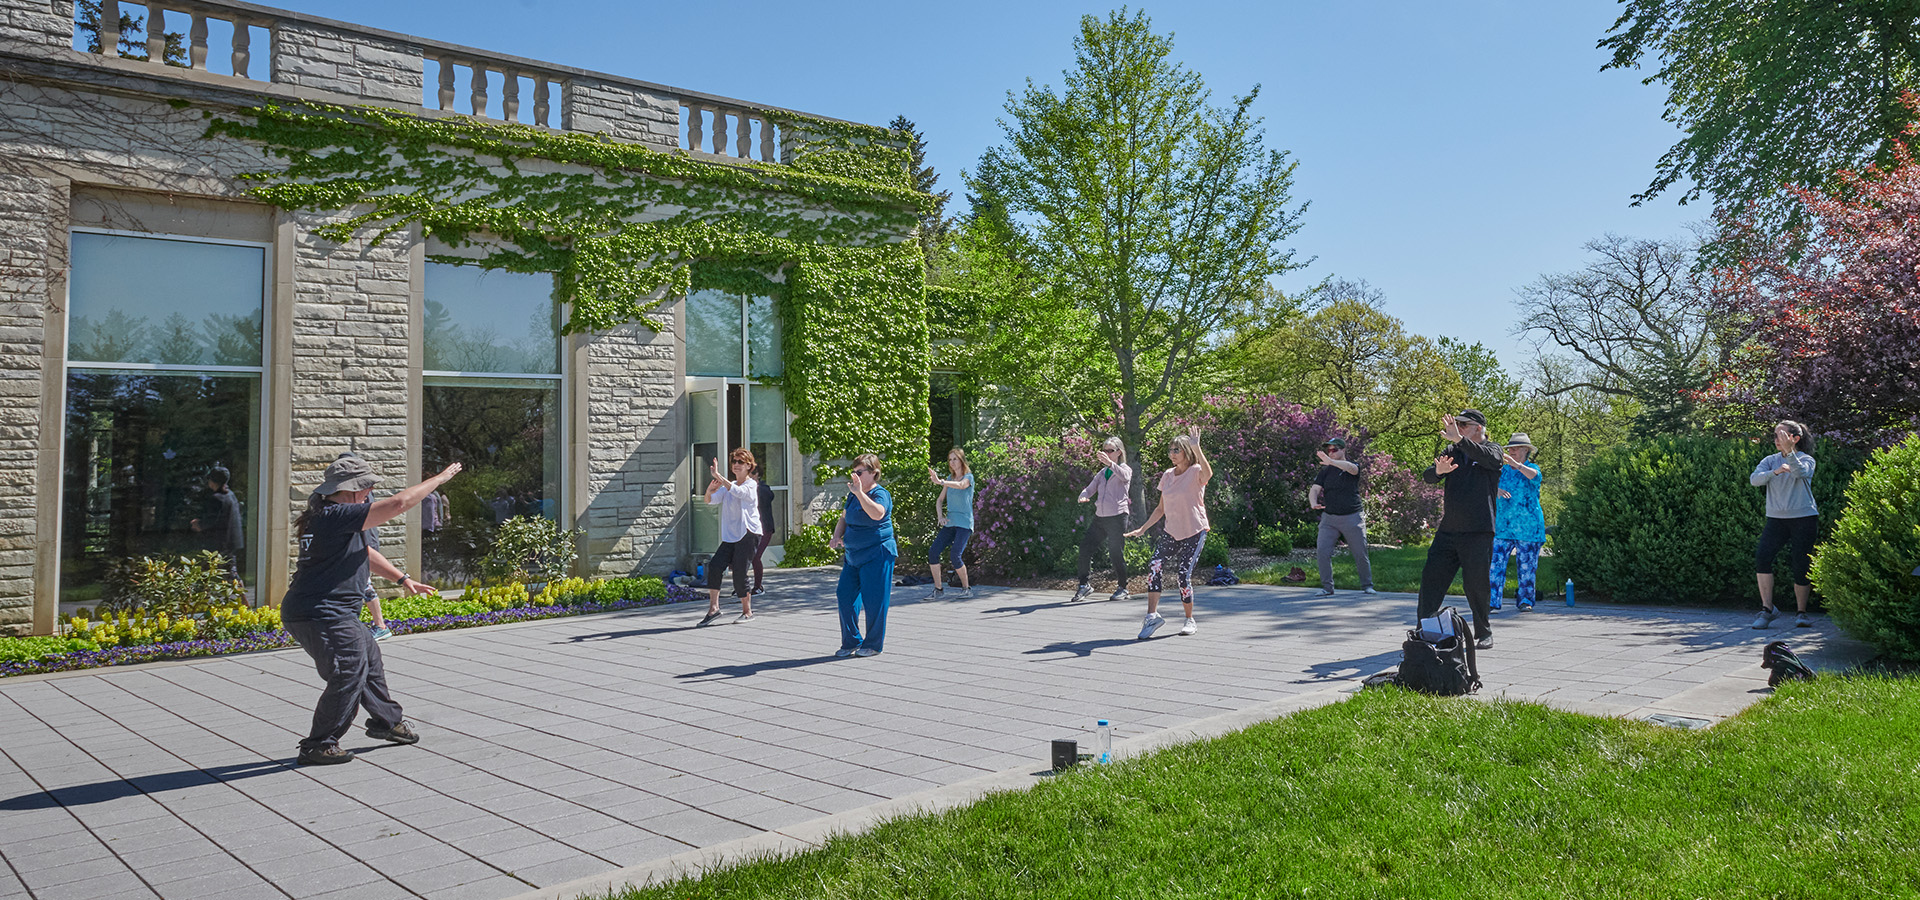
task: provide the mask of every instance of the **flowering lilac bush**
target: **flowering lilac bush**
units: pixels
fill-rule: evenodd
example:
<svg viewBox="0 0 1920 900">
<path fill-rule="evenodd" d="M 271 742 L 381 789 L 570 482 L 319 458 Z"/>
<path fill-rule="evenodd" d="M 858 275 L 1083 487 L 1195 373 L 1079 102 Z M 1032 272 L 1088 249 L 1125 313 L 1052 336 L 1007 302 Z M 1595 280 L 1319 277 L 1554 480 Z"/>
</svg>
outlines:
<svg viewBox="0 0 1920 900">
<path fill-rule="evenodd" d="M 1092 504 L 1077 503 L 1077 496 L 1094 469 L 1096 444 L 1086 435 L 1070 435 L 1056 439 L 1021 437 L 982 449 L 972 458 L 978 487 L 975 503 L 976 528 L 969 549 L 980 577 L 1026 577 L 1041 574 L 1063 574 L 1074 570 L 1080 538 L 1093 511 Z"/>
</svg>

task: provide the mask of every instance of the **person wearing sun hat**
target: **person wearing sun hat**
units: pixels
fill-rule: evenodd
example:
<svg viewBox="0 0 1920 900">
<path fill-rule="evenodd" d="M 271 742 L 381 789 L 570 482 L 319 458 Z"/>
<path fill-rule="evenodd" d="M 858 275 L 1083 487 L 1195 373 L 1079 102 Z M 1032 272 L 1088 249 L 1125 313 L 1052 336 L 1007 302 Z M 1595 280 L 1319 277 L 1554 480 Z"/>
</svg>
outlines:
<svg viewBox="0 0 1920 900">
<path fill-rule="evenodd" d="M 1536 580 L 1538 562 L 1546 538 L 1544 516 L 1540 503 L 1542 469 L 1529 459 L 1534 449 L 1527 434 L 1517 431 L 1511 436 L 1504 449 L 1497 496 L 1494 539 L 1489 577 L 1492 610 L 1501 608 L 1509 555 L 1518 554 L 1518 587 L 1516 597 L 1519 610 L 1532 610 L 1537 597 Z"/>
<path fill-rule="evenodd" d="M 396 582 L 414 593 L 432 593 L 433 587 L 416 582 L 368 546 L 367 532 L 405 513 L 462 470 L 455 462 L 433 477 L 375 502 L 369 498 L 380 478 L 366 459 L 348 452 L 329 465 L 305 509 L 293 523 L 300 549 L 290 586 L 280 605 L 283 629 L 309 654 L 326 686 L 316 706 L 311 732 L 299 742 L 298 762 L 303 765 L 330 765 L 353 761 L 353 754 L 338 745 L 362 706 L 368 711 L 367 736 L 402 744 L 418 743 L 419 735 L 405 722 L 401 708 L 388 691 L 380 649 L 359 619 L 368 572 Z"/>
<path fill-rule="evenodd" d="M 1420 619 L 1436 615 L 1455 576 L 1464 574 L 1463 587 L 1473 616 L 1478 648 L 1491 648 L 1489 583 L 1481 574 L 1490 571 L 1495 527 L 1495 499 L 1503 463 L 1500 449 L 1485 438 L 1487 421 L 1481 412 L 1468 408 L 1456 416 L 1443 416 L 1441 436 L 1449 445 L 1421 475 L 1428 484 L 1444 484 L 1443 511 L 1422 572 L 1418 608 Z"/>
</svg>

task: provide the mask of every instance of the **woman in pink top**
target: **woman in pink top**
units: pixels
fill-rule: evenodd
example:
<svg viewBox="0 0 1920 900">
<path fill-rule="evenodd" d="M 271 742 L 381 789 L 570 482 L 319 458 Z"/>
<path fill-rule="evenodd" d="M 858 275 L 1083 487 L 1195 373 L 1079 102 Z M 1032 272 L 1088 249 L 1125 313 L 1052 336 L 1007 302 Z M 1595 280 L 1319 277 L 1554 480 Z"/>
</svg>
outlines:
<svg viewBox="0 0 1920 900">
<path fill-rule="evenodd" d="M 1193 614 L 1192 573 L 1205 541 L 1209 526 L 1204 501 L 1204 490 L 1212 475 L 1212 469 L 1201 448 L 1199 427 L 1173 439 L 1170 455 L 1173 467 L 1163 472 L 1159 481 L 1160 498 L 1156 507 L 1143 524 L 1126 536 L 1138 537 L 1164 518 L 1165 530 L 1150 564 L 1148 587 L 1148 608 L 1138 638 L 1145 640 L 1165 622 L 1158 609 L 1165 565 L 1170 561 L 1175 569 L 1186 620 L 1178 634 L 1192 635 L 1198 630 Z"/>
</svg>

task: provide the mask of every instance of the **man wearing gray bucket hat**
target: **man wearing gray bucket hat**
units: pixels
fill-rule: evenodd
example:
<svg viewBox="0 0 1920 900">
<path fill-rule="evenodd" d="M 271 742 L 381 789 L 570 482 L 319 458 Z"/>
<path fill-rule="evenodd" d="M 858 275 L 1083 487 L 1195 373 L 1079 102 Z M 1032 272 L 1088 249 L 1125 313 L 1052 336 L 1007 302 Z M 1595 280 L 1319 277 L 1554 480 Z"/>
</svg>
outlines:
<svg viewBox="0 0 1920 900">
<path fill-rule="evenodd" d="M 416 593 L 432 592 L 431 586 L 417 583 L 368 547 L 367 532 L 405 513 L 461 470 L 456 462 L 429 479 L 375 502 L 368 499 L 380 477 L 365 458 L 345 453 L 328 466 L 307 507 L 294 522 L 300 548 L 296 568 L 280 609 L 283 627 L 310 656 L 326 685 L 317 705 L 311 732 L 300 741 L 298 761 L 303 765 L 327 765 L 350 762 L 354 755 L 338 745 L 361 707 L 368 709 L 367 737 L 405 744 L 416 743 L 419 738 L 388 691 L 380 649 L 358 618 L 370 570 Z"/>
</svg>

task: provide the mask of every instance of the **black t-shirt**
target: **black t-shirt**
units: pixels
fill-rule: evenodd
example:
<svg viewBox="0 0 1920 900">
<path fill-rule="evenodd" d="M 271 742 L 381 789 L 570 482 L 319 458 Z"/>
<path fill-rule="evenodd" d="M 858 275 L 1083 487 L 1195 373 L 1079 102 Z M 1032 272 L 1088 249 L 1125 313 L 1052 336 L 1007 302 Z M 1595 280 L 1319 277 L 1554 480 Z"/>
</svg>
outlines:
<svg viewBox="0 0 1920 900">
<path fill-rule="evenodd" d="M 1322 501 L 1325 513 L 1333 515 L 1350 515 L 1362 511 L 1359 473 L 1350 474 L 1335 466 L 1322 465 L 1313 482 L 1322 487 Z"/>
<path fill-rule="evenodd" d="M 204 510 L 200 518 L 200 527 L 209 548 L 218 551 L 230 552 L 244 548 L 244 524 L 236 495 L 230 490 L 209 493 L 204 500 Z"/>
<path fill-rule="evenodd" d="M 300 551 L 289 589 L 282 603 L 281 618 L 285 621 L 310 621 L 357 617 L 365 598 L 362 585 L 369 580 L 367 542 L 363 529 L 371 503 L 341 504 L 323 501 L 324 505 L 314 513 L 305 532 L 300 537 Z"/>
<path fill-rule="evenodd" d="M 757 498 L 762 529 L 761 535 L 770 535 L 774 526 L 774 513 L 775 491 L 763 480 L 758 482 Z"/>
</svg>

